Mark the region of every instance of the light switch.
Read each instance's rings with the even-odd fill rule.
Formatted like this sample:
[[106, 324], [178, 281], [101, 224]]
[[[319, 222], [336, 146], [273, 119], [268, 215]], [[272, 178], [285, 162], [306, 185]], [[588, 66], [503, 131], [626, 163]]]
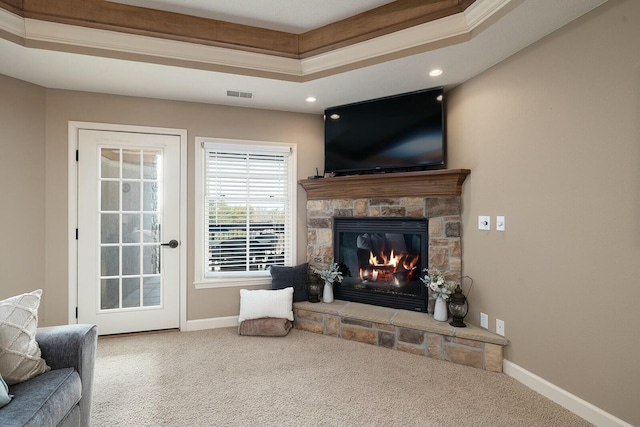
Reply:
[[496, 230], [499, 231], [505, 231], [505, 216], [497, 216], [496, 219]]
[[490, 216], [479, 216], [478, 219], [478, 229], [481, 230], [490, 230]]

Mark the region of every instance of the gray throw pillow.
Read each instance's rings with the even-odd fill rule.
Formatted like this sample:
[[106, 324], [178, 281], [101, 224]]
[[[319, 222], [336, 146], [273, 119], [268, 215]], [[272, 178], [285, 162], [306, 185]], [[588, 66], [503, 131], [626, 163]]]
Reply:
[[1, 376], [0, 377], [0, 408], [4, 406], [10, 402], [13, 396], [8, 393], [8, 387]]
[[272, 285], [271, 287], [273, 290], [282, 289], [289, 287], [293, 287], [294, 291], [293, 300], [294, 302], [307, 301], [308, 297], [307, 290], [307, 272], [308, 264], [304, 263], [293, 267], [283, 266], [271, 266], [270, 269], [272, 280]]

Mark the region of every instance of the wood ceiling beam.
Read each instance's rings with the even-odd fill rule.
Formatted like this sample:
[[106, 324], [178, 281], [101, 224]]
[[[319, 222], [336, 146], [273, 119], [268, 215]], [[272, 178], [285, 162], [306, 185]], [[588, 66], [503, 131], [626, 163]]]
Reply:
[[297, 58], [297, 36], [289, 33], [181, 14], [114, 3], [103, 0], [24, 0], [23, 17], [72, 25], [175, 40], [213, 46], [230, 48], [279, 56]]
[[465, 11], [476, 0], [396, 0], [396, 1], [308, 32], [301, 34], [299, 44], [299, 54], [301, 58], [312, 56], [378, 37]]
[[337, 49], [465, 11], [477, 0], [399, 0], [299, 35], [290, 33], [153, 9], [144, 8], [101, 0], [0, 0], [0, 7], [25, 18], [120, 32], [259, 53], [288, 58], [305, 58]]
[[2, 8], [20, 16], [23, 16], [23, 0], [0, 0], [0, 8]]

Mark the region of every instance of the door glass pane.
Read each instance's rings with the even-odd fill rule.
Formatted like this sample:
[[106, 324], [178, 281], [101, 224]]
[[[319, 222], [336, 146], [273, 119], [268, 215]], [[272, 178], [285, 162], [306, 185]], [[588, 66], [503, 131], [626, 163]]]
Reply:
[[114, 149], [102, 148], [101, 151], [101, 169], [100, 176], [103, 178], [120, 178], [120, 149]]
[[122, 278], [123, 288], [123, 308], [131, 308], [140, 306], [140, 280], [139, 276], [134, 278]]
[[101, 211], [119, 211], [119, 182], [107, 181], [103, 181], [101, 184]]
[[123, 164], [122, 168], [123, 178], [141, 179], [141, 152], [132, 150], [125, 150], [123, 153]]
[[162, 284], [160, 272], [161, 264], [161, 178], [162, 150], [111, 149], [103, 148], [101, 163], [100, 233], [101, 239], [101, 301], [100, 306], [102, 310], [126, 309], [161, 306]]
[[101, 276], [119, 276], [119, 247], [115, 246], [107, 246], [101, 248]]
[[143, 217], [144, 224], [143, 235], [143, 241], [146, 243], [151, 243], [160, 242], [160, 238], [159, 219], [158, 215], [154, 214], [144, 214]]
[[147, 275], [150, 274], [159, 274], [160, 270], [160, 245], [154, 245], [152, 246], [145, 246], [143, 251], [144, 255], [143, 264], [143, 274]]
[[144, 290], [143, 289], [144, 294], [143, 304], [145, 307], [154, 306], [159, 306], [161, 302], [161, 285], [159, 275], [154, 277], [148, 277], [143, 279], [144, 285], [143, 284]]
[[115, 309], [119, 308], [119, 303], [120, 299], [119, 294], [119, 279], [101, 279], [101, 298], [100, 309], [104, 310], [111, 309]]
[[140, 274], [140, 246], [126, 246], [122, 248], [122, 275], [136, 275]]
[[123, 232], [122, 239], [123, 243], [140, 243], [141, 239], [140, 237], [141, 233], [140, 226], [140, 214], [122, 214], [122, 228]]
[[122, 197], [123, 211], [140, 211], [140, 182], [126, 181], [122, 185]]
[[119, 243], [119, 214], [114, 214], [102, 213], [101, 216], [101, 243]]
[[158, 183], [154, 182], [145, 182], [144, 185], [143, 209], [147, 212], [158, 212], [158, 199], [159, 187]]
[[144, 155], [143, 179], [150, 179], [154, 180], [158, 178], [159, 174], [158, 174], [161, 156], [161, 152], [157, 151], [150, 151], [146, 150]]

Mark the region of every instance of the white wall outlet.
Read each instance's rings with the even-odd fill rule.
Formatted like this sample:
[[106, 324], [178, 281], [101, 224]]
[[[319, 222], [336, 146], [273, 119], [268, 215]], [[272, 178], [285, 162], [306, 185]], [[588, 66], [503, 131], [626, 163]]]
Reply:
[[490, 230], [490, 216], [479, 216], [478, 219], [478, 229], [481, 230]]
[[499, 335], [504, 336], [505, 334], [505, 324], [503, 320], [497, 319], [496, 320], [496, 333]]
[[497, 216], [496, 219], [496, 230], [499, 231], [505, 231], [505, 216]]
[[481, 312], [480, 315], [480, 326], [483, 328], [488, 329], [489, 322], [488, 315], [484, 313]]

